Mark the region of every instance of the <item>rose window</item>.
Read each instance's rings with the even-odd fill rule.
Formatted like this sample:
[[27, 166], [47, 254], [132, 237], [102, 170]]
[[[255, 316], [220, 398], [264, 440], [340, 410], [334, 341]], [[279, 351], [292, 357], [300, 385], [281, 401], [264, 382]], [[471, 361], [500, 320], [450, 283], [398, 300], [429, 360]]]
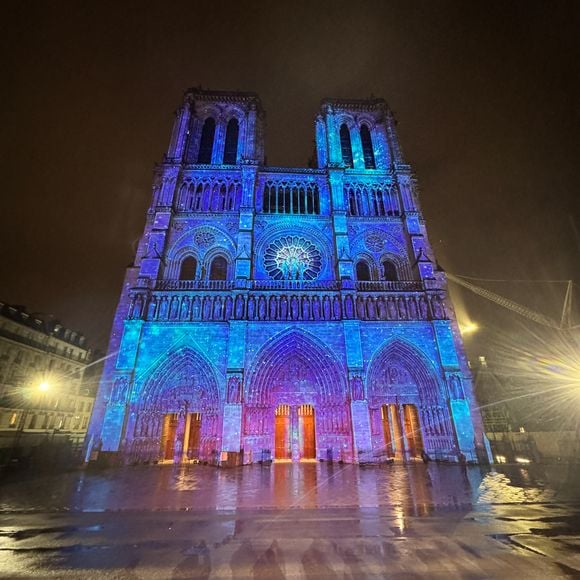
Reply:
[[194, 240], [197, 246], [203, 249], [207, 248], [215, 243], [215, 237], [214, 233], [210, 230], [206, 229], [200, 229], [194, 233]]
[[266, 250], [264, 260], [266, 270], [273, 279], [280, 280], [313, 280], [319, 275], [321, 268], [321, 253], [313, 243], [304, 238], [296, 236], [285, 236], [271, 243]]
[[373, 252], [378, 253], [383, 249], [384, 245], [384, 238], [376, 232], [370, 232], [365, 238], [365, 244], [368, 249]]

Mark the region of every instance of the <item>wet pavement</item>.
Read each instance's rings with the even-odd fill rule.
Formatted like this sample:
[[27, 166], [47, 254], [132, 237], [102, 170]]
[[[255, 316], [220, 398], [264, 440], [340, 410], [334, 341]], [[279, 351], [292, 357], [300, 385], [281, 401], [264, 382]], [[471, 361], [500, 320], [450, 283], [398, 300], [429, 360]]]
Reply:
[[96, 472], [84, 471], [27, 479], [5, 478], [0, 484], [0, 576], [4, 578], [399, 578], [580, 578], [580, 472], [565, 466], [504, 466], [491, 470], [464, 466], [423, 464], [362, 467], [343, 465], [289, 463], [224, 470], [203, 466], [146, 466]]

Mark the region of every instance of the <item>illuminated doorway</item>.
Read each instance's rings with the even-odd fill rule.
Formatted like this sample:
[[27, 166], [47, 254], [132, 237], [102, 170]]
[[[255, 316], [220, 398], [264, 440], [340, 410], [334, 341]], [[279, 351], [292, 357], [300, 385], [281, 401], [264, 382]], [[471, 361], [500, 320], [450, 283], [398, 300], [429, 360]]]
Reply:
[[291, 410], [289, 405], [280, 405], [276, 408], [275, 415], [275, 459], [282, 460], [288, 460], [292, 458], [291, 432], [290, 423]]
[[419, 417], [417, 407], [411, 404], [405, 404], [403, 407], [403, 412], [405, 424], [405, 433], [410, 457], [420, 457], [423, 450], [423, 445]]
[[178, 413], [169, 413], [164, 416], [161, 443], [161, 455], [163, 461], [174, 461], [175, 445], [175, 439], [178, 421]]
[[392, 431], [393, 427], [393, 420], [391, 416], [391, 411], [390, 407], [394, 407], [394, 405], [388, 405], [384, 404], [381, 408], [381, 420], [384, 442], [384, 451], [388, 457], [395, 457], [395, 446], [393, 442], [394, 434]]
[[190, 460], [199, 459], [200, 455], [201, 424], [201, 413], [189, 413], [188, 415], [186, 427], [186, 438], [187, 444], [185, 452], [185, 456]]
[[301, 459], [316, 459], [315, 427], [314, 409], [312, 405], [301, 405], [298, 410], [300, 441], [301, 455]]

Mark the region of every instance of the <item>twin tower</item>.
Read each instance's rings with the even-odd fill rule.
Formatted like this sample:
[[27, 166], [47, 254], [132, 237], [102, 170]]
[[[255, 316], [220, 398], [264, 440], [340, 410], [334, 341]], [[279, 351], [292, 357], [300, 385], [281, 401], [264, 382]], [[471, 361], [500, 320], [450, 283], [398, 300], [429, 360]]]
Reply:
[[471, 378], [443, 273], [436, 268], [411, 169], [402, 157], [392, 114], [384, 100], [324, 100], [315, 121], [317, 168], [272, 167], [264, 165], [264, 112], [257, 94], [195, 89], [188, 91], [176, 115], [167, 155], [155, 169], [152, 200], [133, 265], [128, 268], [113, 326], [109, 351], [89, 432], [89, 447], [119, 462], [205, 462], [229, 466], [260, 461], [339, 461], [350, 462], [413, 461], [427, 453], [432, 459], [474, 461], [486, 457], [481, 422], [474, 402]]

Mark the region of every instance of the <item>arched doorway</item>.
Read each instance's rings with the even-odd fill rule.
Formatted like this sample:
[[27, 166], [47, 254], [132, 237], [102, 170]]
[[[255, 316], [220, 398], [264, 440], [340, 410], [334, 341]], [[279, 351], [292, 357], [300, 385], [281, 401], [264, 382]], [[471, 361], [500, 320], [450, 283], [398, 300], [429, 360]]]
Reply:
[[282, 333], [259, 352], [251, 371], [244, 416], [244, 449], [251, 450], [254, 458], [269, 456], [277, 460], [314, 460], [318, 458], [352, 461], [352, 432], [345, 380], [345, 373], [330, 350], [308, 333], [294, 330]]
[[217, 462], [220, 446], [221, 421], [219, 396], [215, 376], [207, 361], [193, 349], [185, 348], [171, 354], [150, 374], [143, 387], [141, 396], [133, 408], [127, 430], [127, 442], [131, 462], [155, 461], [181, 463], [200, 461]]
[[369, 407], [373, 450], [376, 456], [388, 457], [400, 460], [418, 459], [424, 451], [435, 458], [448, 455], [454, 449], [454, 437], [449, 412], [445, 400], [441, 397], [437, 376], [433, 367], [425, 357], [414, 347], [402, 341], [396, 341], [382, 348], [372, 360], [368, 374]]

